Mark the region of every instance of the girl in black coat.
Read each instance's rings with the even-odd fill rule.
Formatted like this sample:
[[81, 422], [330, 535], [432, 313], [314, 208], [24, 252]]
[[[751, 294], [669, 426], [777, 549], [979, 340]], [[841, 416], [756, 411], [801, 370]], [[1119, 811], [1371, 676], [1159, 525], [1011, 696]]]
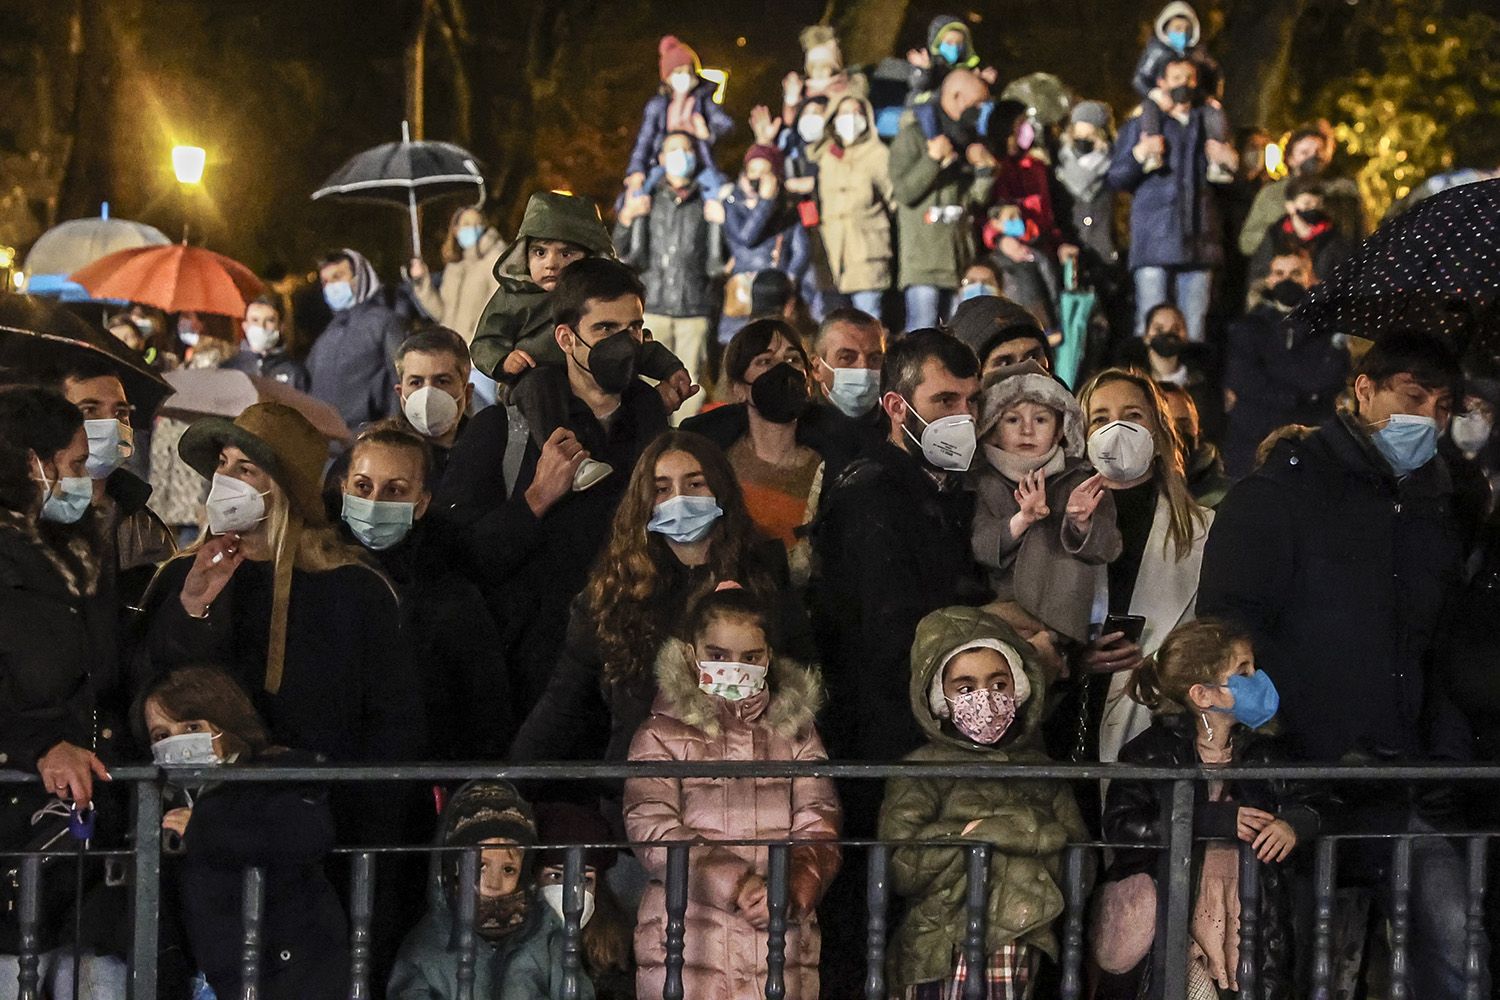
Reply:
[[[161, 820], [168, 848], [182, 852], [177, 874], [183, 927], [196, 964], [220, 998], [239, 994], [244, 868], [260, 865], [265, 874], [260, 995], [265, 1000], [334, 1000], [348, 995], [348, 932], [344, 911], [321, 865], [336, 841], [326, 787], [311, 784], [230, 782], [189, 787], [171, 786], [185, 804], [168, 810]], [[320, 758], [273, 746], [247, 695], [230, 676], [212, 668], [188, 667], [160, 678], [144, 692], [137, 724], [157, 763], [164, 766], [309, 766]]]
[[[1291, 892], [1281, 863], [1318, 833], [1318, 815], [1293, 787], [1277, 782], [1212, 781], [1197, 790], [1193, 836], [1209, 840], [1195, 845], [1193, 862], [1194, 894], [1189, 982], [1207, 990], [1237, 990], [1239, 914], [1237, 840], [1251, 844], [1261, 862], [1258, 955], [1259, 988], [1254, 1000], [1280, 1000], [1292, 996]], [[1139, 669], [1132, 696], [1158, 712], [1152, 726], [1124, 747], [1119, 763], [1153, 767], [1202, 767], [1273, 764], [1279, 759], [1273, 738], [1263, 729], [1277, 710], [1277, 695], [1269, 678], [1255, 669], [1253, 649], [1245, 636], [1212, 619], [1200, 619], [1174, 630], [1151, 662]], [[1101, 968], [1099, 999], [1157, 996], [1146, 979], [1154, 919], [1125, 923], [1118, 918], [1143, 900], [1153, 899], [1161, 854], [1155, 849], [1119, 850], [1100, 895], [1099, 924], [1094, 935], [1095, 957]], [[1167, 832], [1161, 783], [1119, 780], [1110, 783], [1102, 822], [1110, 841], [1166, 844]]]

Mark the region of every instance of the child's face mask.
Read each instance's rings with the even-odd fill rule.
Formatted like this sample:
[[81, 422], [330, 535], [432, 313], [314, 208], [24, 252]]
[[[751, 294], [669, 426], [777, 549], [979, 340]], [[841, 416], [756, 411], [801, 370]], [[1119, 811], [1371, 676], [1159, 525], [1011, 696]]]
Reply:
[[766, 687], [767, 666], [737, 662], [704, 660], [699, 662], [699, 687], [707, 694], [730, 701], [737, 701], [752, 697]]
[[1014, 720], [1018, 708], [1013, 694], [990, 688], [983, 688], [966, 692], [947, 700], [950, 708], [952, 722], [961, 733], [980, 745], [994, 745], [1002, 738]]

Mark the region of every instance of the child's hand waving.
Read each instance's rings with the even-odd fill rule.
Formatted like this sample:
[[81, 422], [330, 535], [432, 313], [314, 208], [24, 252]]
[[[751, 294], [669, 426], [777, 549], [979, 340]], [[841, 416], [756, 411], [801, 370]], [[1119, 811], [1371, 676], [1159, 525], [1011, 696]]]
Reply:
[[1102, 499], [1105, 488], [1102, 474], [1096, 474], [1083, 482], [1071, 493], [1066, 505], [1066, 514], [1069, 521], [1080, 531], [1086, 529]]
[[1019, 510], [1017, 516], [1027, 526], [1043, 519], [1050, 513], [1045, 492], [1045, 472], [1037, 470], [1023, 476], [1014, 494]]
[[1261, 862], [1280, 862], [1285, 860], [1297, 845], [1297, 836], [1292, 827], [1283, 820], [1275, 819], [1262, 829], [1251, 844]]

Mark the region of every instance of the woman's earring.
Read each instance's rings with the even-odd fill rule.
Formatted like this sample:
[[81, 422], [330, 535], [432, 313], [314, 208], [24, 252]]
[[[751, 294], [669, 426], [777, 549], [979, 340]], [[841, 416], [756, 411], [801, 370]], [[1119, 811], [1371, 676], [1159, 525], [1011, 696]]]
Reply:
[[1200, 716], [1203, 722], [1209, 739], [1212, 740], [1214, 737], [1212, 726], [1205, 712], [1200, 711]]

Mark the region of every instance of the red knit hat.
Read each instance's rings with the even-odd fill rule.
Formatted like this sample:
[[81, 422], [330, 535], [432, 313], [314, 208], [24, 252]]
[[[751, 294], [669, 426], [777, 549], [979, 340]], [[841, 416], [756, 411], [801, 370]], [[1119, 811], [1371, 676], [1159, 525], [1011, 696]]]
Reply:
[[662, 36], [659, 45], [659, 76], [664, 83], [674, 69], [685, 66], [691, 68], [696, 75], [699, 71], [700, 63], [696, 52], [673, 35]]
[[743, 164], [748, 165], [753, 159], [764, 159], [769, 162], [775, 175], [779, 178], [784, 177], [784, 153], [778, 147], [764, 144], [751, 145], [744, 157]]

